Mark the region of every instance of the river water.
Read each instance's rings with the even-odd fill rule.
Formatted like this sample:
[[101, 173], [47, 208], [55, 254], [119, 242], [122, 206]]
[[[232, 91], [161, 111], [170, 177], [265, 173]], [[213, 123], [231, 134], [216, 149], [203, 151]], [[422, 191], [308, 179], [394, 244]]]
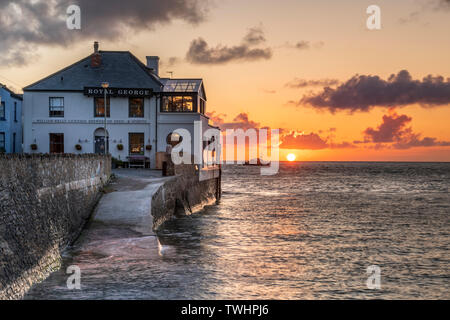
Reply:
[[[259, 175], [259, 167], [229, 166], [224, 168], [223, 197], [219, 205], [207, 207], [200, 213], [170, 221], [158, 233], [159, 241], [163, 244], [162, 253], [155, 249], [156, 238], [117, 228], [97, 226], [65, 254], [62, 269], [31, 289], [25, 299], [343, 299], [366, 298], [389, 299], [450, 299], [450, 163], [311, 163], [282, 163], [279, 174], [269, 177]], [[81, 290], [67, 289], [65, 269], [70, 265], [78, 265], [81, 271]], [[367, 267], [377, 265], [380, 271], [380, 289], [367, 288]]]

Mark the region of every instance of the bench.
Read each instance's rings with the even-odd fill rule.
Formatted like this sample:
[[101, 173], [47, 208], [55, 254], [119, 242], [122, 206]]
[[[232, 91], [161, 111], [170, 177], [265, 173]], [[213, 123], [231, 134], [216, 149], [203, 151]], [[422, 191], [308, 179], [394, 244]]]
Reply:
[[135, 155], [131, 156], [127, 156], [128, 161], [129, 165], [130, 168], [134, 167], [135, 168], [144, 168], [146, 167], [146, 163], [149, 162], [149, 158], [145, 156]]

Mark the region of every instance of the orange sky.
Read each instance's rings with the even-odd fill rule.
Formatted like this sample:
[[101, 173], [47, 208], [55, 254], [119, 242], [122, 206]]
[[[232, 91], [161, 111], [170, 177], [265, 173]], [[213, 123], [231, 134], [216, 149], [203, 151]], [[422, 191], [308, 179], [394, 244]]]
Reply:
[[[389, 142], [375, 148], [375, 143], [358, 144], [350, 148], [335, 148], [325, 147], [319, 150], [281, 150], [282, 159], [289, 152], [296, 153], [297, 160], [410, 161], [450, 161], [450, 147], [444, 144], [450, 140], [450, 106], [448, 102], [424, 109], [419, 102], [401, 106], [376, 106], [367, 111], [341, 111], [334, 113], [304, 104], [294, 105], [288, 101], [298, 101], [307, 93], [317, 94], [323, 90], [323, 86], [310, 86], [302, 88], [290, 88], [285, 85], [295, 79], [310, 80], [334, 79], [342, 83], [356, 75], [376, 75], [384, 80], [402, 70], [407, 70], [415, 81], [428, 75], [450, 77], [450, 43], [447, 38], [450, 27], [450, 7], [437, 9], [441, 0], [412, 0], [330, 1], [257, 0], [235, 1], [228, 0], [212, 2], [203, 22], [194, 25], [181, 19], [175, 19], [169, 23], [153, 25], [150, 30], [130, 31], [111, 41], [86, 37], [63, 46], [42, 44], [35, 47], [31, 63], [27, 65], [1, 66], [0, 71], [0, 82], [19, 89], [91, 53], [93, 40], [99, 40], [101, 50], [129, 50], [144, 61], [146, 55], [158, 55], [162, 58], [161, 75], [167, 76], [167, 71], [174, 71], [174, 77], [204, 77], [208, 99], [207, 110], [220, 114], [224, 123], [231, 123], [238, 114], [245, 113], [249, 119], [263, 127], [280, 128], [287, 132], [295, 130], [297, 134], [316, 134], [329, 145], [364, 140], [367, 128], [377, 129], [383, 123], [383, 116], [395, 111], [398, 116], [405, 115], [412, 119], [403, 126], [399, 134], [421, 134], [418, 139], [431, 138], [442, 145], [397, 149]], [[241, 45], [250, 28], [258, 28], [265, 39], [253, 47], [270, 50], [271, 57], [251, 60], [233, 59], [226, 63], [197, 64], [187, 61], [186, 54], [193, 40], [202, 37], [212, 49], [219, 45], [231, 47]], [[382, 26], [381, 30], [370, 31], [366, 27], [366, 7], [372, 4], [380, 5]], [[299, 42], [307, 43], [302, 49], [294, 47]], [[170, 57], [176, 57], [176, 63], [168, 66]]]

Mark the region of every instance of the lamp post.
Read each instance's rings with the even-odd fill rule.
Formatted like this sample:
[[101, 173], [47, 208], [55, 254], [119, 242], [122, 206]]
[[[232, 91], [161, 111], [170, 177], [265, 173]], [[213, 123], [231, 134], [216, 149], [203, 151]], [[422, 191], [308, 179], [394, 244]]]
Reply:
[[103, 82], [101, 85], [104, 90], [104, 151], [105, 157], [107, 154], [107, 141], [108, 137], [107, 130], [107, 102], [106, 100], [107, 96], [106, 94], [108, 86], [109, 88], [109, 83], [107, 82]]

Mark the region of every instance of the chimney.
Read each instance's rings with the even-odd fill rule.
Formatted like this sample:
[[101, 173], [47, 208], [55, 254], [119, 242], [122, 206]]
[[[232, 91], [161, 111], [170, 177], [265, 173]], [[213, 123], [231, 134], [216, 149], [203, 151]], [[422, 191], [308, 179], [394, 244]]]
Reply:
[[101, 66], [101, 53], [100, 55], [98, 48], [99, 50], [99, 44], [96, 40], [94, 43], [94, 52], [91, 56], [91, 67], [95, 68]]
[[159, 76], [159, 62], [160, 58], [157, 56], [148, 56], [146, 57], [147, 61], [147, 66], [155, 75]]

